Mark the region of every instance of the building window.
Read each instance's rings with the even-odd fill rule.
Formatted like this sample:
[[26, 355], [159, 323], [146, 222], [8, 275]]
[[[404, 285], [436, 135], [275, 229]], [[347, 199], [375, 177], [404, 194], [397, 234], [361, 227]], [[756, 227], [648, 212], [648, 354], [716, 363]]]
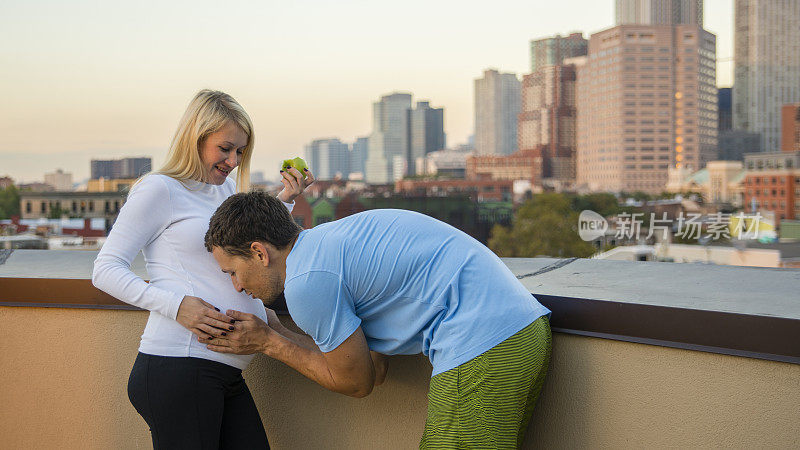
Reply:
[[26, 213], [31, 213], [32, 211], [32, 202], [26, 202]]

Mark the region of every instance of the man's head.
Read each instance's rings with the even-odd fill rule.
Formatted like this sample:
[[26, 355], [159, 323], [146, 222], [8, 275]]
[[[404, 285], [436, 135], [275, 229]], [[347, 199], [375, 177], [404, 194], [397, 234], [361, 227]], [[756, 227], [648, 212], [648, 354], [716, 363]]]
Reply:
[[205, 236], [205, 246], [212, 254], [224, 272], [230, 275], [235, 288], [239, 291], [243, 290], [254, 297], [259, 298], [268, 306], [282, 294], [285, 275], [285, 260], [291, 245], [297, 237], [301, 229], [294, 221], [282, 202], [263, 192], [250, 192], [233, 195], [223, 202], [211, 218], [208, 231]]

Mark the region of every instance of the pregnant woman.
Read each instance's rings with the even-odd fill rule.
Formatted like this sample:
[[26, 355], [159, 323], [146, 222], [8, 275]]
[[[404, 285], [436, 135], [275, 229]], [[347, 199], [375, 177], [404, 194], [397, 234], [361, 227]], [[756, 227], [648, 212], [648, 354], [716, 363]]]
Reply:
[[[249, 165], [254, 142], [253, 125], [247, 113], [231, 96], [218, 91], [202, 90], [193, 98], [179, 124], [163, 167], [141, 178], [134, 186], [94, 264], [93, 284], [114, 297], [150, 312], [128, 383], [129, 400], [150, 427], [154, 449], [269, 448], [267, 437], [254, 402], [241, 373], [253, 357], [216, 353], [198, 342], [198, 337], [223, 336], [232, 328], [233, 319], [219, 312], [232, 309], [248, 312], [266, 320], [266, 313], [262, 302], [234, 289], [228, 276], [220, 270], [203, 241], [212, 214], [227, 197], [249, 189]], [[278, 197], [291, 212], [293, 199], [315, 180], [309, 171], [291, 168], [281, 172], [284, 188]], [[150, 283], [145, 282], [131, 271], [130, 264], [141, 249], [144, 256]], [[231, 171], [238, 167], [235, 183], [229, 176]]]

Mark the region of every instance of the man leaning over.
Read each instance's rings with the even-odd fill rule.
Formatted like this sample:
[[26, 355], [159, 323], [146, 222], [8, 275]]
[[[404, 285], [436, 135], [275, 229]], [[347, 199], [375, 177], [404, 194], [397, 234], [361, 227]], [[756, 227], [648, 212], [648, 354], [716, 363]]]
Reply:
[[370, 210], [303, 231], [279, 201], [263, 193], [253, 192], [233, 195], [220, 206], [211, 219], [204, 243], [224, 272], [228, 273], [235, 287], [270, 305], [283, 292], [293, 321], [314, 340], [316, 347], [281, 325], [274, 312], [268, 309], [268, 324], [251, 314], [227, 311], [237, 321], [232, 332], [203, 341], [212, 350], [225, 353], [248, 354], [260, 352], [285, 363], [327, 389], [355, 397], [367, 396], [386, 374], [385, 355], [425, 353], [433, 366], [426, 423], [420, 446], [426, 448], [465, 446], [477, 448], [519, 448], [547, 371], [551, 346], [548, 309], [540, 305], [493, 252], [461, 231], [422, 214], [400, 210]]

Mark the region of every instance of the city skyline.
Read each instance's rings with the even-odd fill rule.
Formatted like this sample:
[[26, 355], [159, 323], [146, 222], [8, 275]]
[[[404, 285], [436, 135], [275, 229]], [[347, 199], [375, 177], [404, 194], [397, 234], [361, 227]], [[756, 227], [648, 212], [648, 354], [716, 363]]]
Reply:
[[[544, 6], [515, 1], [502, 2], [489, 12], [478, 2], [409, 3], [400, 12], [362, 1], [346, 1], [331, 5], [306, 2], [278, 6], [235, 3], [221, 7], [204, 2], [190, 8], [179, 5], [110, 5], [13, 2], [2, 7], [0, 35], [13, 44], [0, 49], [0, 61], [6, 69], [0, 76], [4, 86], [10, 86], [0, 122], [0, 176], [8, 174], [20, 182], [37, 181], [58, 168], [74, 174], [76, 182], [89, 177], [89, 159], [152, 156], [155, 168], [160, 165], [180, 116], [195, 91], [207, 87], [228, 91], [249, 111], [255, 125], [256, 145], [252, 166], [274, 180], [280, 159], [302, 155], [305, 144], [321, 136], [334, 136], [348, 142], [370, 133], [373, 99], [394, 91], [411, 92], [416, 100], [428, 100], [445, 109], [445, 128], [450, 146], [465, 142], [473, 130], [473, 83], [488, 67], [521, 75], [528, 73], [530, 40], [578, 31], [585, 37], [614, 25], [614, 0], [592, 0], [577, 8], [574, 3]], [[732, 84], [732, 41], [733, 5], [731, 0], [705, 1], [705, 28], [718, 35], [718, 86]]]

